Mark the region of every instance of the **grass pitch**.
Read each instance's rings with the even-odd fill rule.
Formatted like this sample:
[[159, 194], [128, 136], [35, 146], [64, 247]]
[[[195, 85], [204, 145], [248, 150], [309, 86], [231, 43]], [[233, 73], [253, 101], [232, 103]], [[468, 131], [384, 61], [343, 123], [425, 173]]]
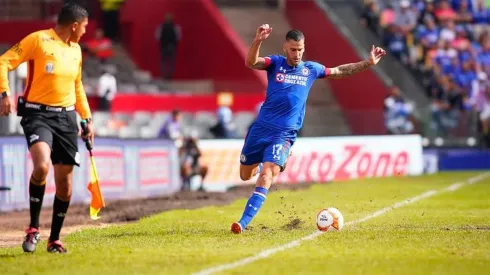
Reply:
[[[251, 228], [240, 235], [234, 235], [229, 232], [230, 225], [240, 217], [246, 200], [240, 200], [225, 207], [208, 207], [196, 210], [180, 210], [167, 212], [147, 218], [133, 224], [102, 229], [91, 229], [72, 234], [63, 239], [70, 253], [64, 255], [51, 255], [46, 252], [46, 243], [42, 242], [34, 254], [24, 254], [20, 246], [0, 250], [0, 274], [190, 274], [208, 268], [236, 261], [256, 254], [266, 249], [284, 244], [311, 234], [316, 230], [315, 217], [320, 209], [331, 206], [336, 207], [343, 213], [346, 222], [357, 220], [383, 208], [430, 190], [440, 190], [456, 182], [465, 180], [479, 173], [445, 173], [436, 175], [401, 178], [374, 179], [316, 185], [308, 189], [294, 192], [290, 191], [271, 192], [260, 212], [251, 224]], [[490, 177], [472, 185], [467, 185], [453, 192], [442, 192], [432, 197], [415, 202], [364, 222], [345, 227], [341, 232], [326, 233], [310, 241], [305, 241], [299, 246], [274, 254], [267, 258], [225, 271], [217, 274], [460, 274], [486, 274], [490, 268]]]

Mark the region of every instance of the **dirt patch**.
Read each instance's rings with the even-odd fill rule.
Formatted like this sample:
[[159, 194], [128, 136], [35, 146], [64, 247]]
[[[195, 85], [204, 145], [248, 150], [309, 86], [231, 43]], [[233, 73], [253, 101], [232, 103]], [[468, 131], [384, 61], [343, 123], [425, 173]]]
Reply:
[[[171, 196], [147, 199], [140, 199], [111, 201], [107, 202], [106, 208], [102, 210], [100, 219], [96, 221], [92, 221], [89, 217], [88, 212], [88, 206], [83, 204], [75, 204], [70, 206], [61, 235], [64, 236], [70, 233], [86, 228], [101, 227], [101, 228], [117, 224], [132, 222], [151, 215], [166, 211], [177, 209], [194, 209], [212, 205], [217, 206], [228, 204], [236, 200], [249, 197], [253, 189], [253, 186], [241, 186], [231, 189], [225, 193], [185, 192], [180, 192]], [[24, 235], [23, 231], [29, 223], [29, 210], [6, 212], [0, 213], [0, 247], [19, 245], [22, 241]], [[51, 222], [52, 208], [46, 208], [41, 212], [40, 223], [41, 235], [44, 240], [49, 235], [49, 230]], [[282, 190], [290, 190], [294, 191], [308, 188], [310, 184], [296, 184], [294, 185], [275, 185], [271, 188], [271, 192]], [[267, 230], [265, 226], [260, 226], [258, 229]]]
[[490, 230], [490, 226], [483, 226], [467, 225], [463, 225], [465, 226], [453, 227], [445, 227], [444, 229], [447, 231], [472, 231], [479, 230], [483, 231]]
[[282, 228], [286, 230], [292, 230], [299, 229], [304, 222], [301, 219], [297, 218], [293, 218], [295, 219], [291, 219], [286, 225], [285, 224]]

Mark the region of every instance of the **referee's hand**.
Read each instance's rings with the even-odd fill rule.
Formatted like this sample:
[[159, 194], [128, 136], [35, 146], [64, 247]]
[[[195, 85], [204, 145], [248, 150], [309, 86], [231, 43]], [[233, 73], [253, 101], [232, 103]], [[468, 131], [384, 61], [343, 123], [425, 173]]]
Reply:
[[88, 140], [92, 143], [90, 144], [94, 144], [94, 130], [92, 122], [88, 122], [87, 125], [87, 131], [83, 133], [82, 132], [82, 137], [84, 140]]
[[13, 110], [13, 106], [12, 101], [10, 97], [11, 96], [6, 96], [1, 99], [1, 116], [8, 116]]

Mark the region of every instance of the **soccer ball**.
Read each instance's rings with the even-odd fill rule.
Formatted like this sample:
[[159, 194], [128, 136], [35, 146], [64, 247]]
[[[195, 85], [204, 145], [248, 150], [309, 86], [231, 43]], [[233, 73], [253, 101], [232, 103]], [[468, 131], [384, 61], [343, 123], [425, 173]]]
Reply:
[[342, 213], [337, 209], [332, 207], [330, 208], [321, 210], [318, 214], [317, 217], [317, 228], [321, 231], [339, 231], [343, 228], [344, 224], [344, 219]]

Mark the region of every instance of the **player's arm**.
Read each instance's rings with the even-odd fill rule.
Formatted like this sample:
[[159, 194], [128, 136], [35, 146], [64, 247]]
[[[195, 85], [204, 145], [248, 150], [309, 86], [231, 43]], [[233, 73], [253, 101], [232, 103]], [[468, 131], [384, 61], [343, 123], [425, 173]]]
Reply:
[[86, 94], [83, 86], [82, 79], [82, 67], [80, 62], [79, 71], [77, 77], [75, 81], [75, 87], [76, 99], [75, 108], [82, 120], [87, 120], [88, 131], [83, 137], [86, 139], [90, 139], [93, 145], [94, 133], [93, 127], [91, 121], [92, 117]]
[[370, 53], [370, 57], [366, 60], [361, 61], [356, 63], [351, 63], [345, 64], [332, 68], [327, 69], [329, 78], [343, 78], [351, 76], [355, 74], [363, 71], [377, 64], [386, 53], [382, 48], [372, 46], [372, 49]]
[[262, 41], [254, 40], [247, 54], [246, 61], [246, 66], [252, 69], [256, 69], [261, 70], [267, 68], [270, 64], [270, 59], [268, 58], [260, 57], [259, 54], [260, 44], [261, 46]]
[[76, 102], [75, 107], [80, 116], [81, 116], [82, 120], [90, 119], [91, 117], [91, 112], [83, 85], [82, 80], [82, 69], [81, 65], [80, 65], [78, 74], [76, 80], [75, 84]]
[[14, 70], [22, 63], [32, 58], [33, 52], [35, 48], [38, 44], [38, 36], [35, 34], [30, 34], [18, 43], [12, 47], [0, 57], [0, 92], [6, 92], [9, 94], [10, 88], [9, 90], [8, 72]]
[[33, 53], [38, 44], [38, 38], [37, 34], [30, 34], [21, 41], [16, 44], [0, 57], [0, 90], [1, 98], [0, 115], [4, 116], [8, 116], [13, 110], [13, 103], [10, 97], [10, 91], [8, 77], [8, 72], [16, 69], [19, 65], [27, 60], [32, 58]]
[[262, 43], [269, 35], [272, 31], [268, 24], [265, 24], [260, 26], [257, 30], [255, 39], [250, 47], [246, 57], [245, 63], [247, 67], [254, 69], [264, 69], [269, 66], [271, 62], [269, 58], [259, 57], [260, 47]]

